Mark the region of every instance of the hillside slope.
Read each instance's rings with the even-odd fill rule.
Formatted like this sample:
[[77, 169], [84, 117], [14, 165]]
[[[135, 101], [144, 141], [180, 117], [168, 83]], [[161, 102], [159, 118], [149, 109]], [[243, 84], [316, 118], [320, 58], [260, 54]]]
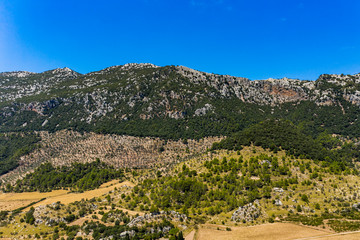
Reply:
[[[182, 140], [174, 141], [170, 140], [166, 141], [158, 138], [145, 138], [104, 134], [88, 133], [82, 133], [66, 130], [62, 130], [54, 133], [42, 132], [38, 134], [41, 139], [38, 143], [38, 148], [31, 152], [31, 154], [26, 154], [19, 157], [16, 162], [12, 161], [16, 165], [14, 170], [0, 176], [0, 181], [13, 182], [22, 177], [42, 164], [48, 162], [56, 166], [68, 166], [74, 163], [82, 163], [91, 162], [98, 159], [116, 168], [147, 168], [165, 166], [171, 165], [202, 153], [211, 148], [212, 144], [222, 139], [219, 137], [210, 137], [197, 140]], [[3, 161], [2, 166], [6, 166]]]
[[360, 75], [321, 75], [317, 81], [303, 81], [292, 79], [272, 79], [251, 81], [245, 78], [205, 73], [181, 66], [171, 66], [159, 67], [152, 64], [128, 64], [121, 66], [116, 66], [83, 75], [66, 68], [53, 70], [41, 73], [16, 72], [0, 73], [0, 132], [37, 130], [54, 131], [70, 128], [79, 131], [95, 131], [101, 133], [112, 133], [139, 136], [156, 136], [164, 138], [200, 138], [206, 136], [227, 135], [268, 118], [282, 118], [290, 120], [296, 124], [305, 123], [304, 127], [315, 135], [325, 130], [331, 133], [353, 136], [358, 136], [360, 132], [358, 117], [360, 110]]

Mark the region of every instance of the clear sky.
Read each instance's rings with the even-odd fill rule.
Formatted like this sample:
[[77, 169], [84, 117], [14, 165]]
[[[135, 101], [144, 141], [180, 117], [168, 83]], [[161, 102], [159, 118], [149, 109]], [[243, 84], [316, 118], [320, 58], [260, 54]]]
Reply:
[[24, 70], [38, 72], [65, 66], [82, 73], [95, 71], [114, 65], [120, 65], [130, 62], [148, 62], [158, 65], [182, 65], [203, 71], [244, 77], [256, 79], [288, 77], [313, 80], [323, 73], [339, 73], [352, 74], [360, 72], [360, 0], [352, 0], [191, 0], [57, 0], [0, 0], [0, 72], [5, 71]]

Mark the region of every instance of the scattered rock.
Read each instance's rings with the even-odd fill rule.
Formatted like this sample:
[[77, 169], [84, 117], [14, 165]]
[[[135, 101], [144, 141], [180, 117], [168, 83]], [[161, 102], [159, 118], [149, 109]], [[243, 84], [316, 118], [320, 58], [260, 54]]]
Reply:
[[244, 206], [238, 208], [233, 214], [231, 218], [233, 221], [238, 222], [243, 221], [250, 222], [258, 218], [261, 214], [261, 212], [258, 205], [255, 203], [251, 203]]
[[275, 187], [273, 189], [274, 192], [282, 193], [285, 191], [281, 188]]
[[282, 206], [283, 205], [280, 199], [275, 199], [274, 202], [275, 205], [278, 206]]
[[353, 208], [357, 210], [360, 211], [360, 203], [356, 203], [352, 205], [352, 209]]
[[135, 231], [133, 230], [129, 231], [125, 231], [121, 233], [120, 232], [120, 237], [123, 238], [128, 237], [126, 236], [134, 237], [135, 235]]
[[146, 214], [143, 216], [139, 216], [131, 220], [127, 225], [127, 226], [132, 227], [136, 226], [140, 226], [146, 223], [146, 222], [150, 222], [156, 220], [163, 219], [164, 217], [172, 221], [185, 221], [189, 218], [184, 214], [182, 214], [175, 211], [171, 211], [165, 212], [166, 211], [162, 211], [160, 212], [155, 212], [147, 214]]

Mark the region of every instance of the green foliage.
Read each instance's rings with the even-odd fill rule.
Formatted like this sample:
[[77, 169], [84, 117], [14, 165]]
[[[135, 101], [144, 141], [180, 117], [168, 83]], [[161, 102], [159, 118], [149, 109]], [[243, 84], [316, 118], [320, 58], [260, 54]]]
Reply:
[[[109, 180], [121, 178], [123, 177], [123, 170], [116, 170], [112, 167], [98, 160], [93, 162], [83, 164], [81, 163], [75, 163], [70, 166], [54, 167], [49, 163], [45, 163], [39, 167], [32, 173], [27, 174], [22, 180], [18, 180], [15, 186], [9, 190], [11, 190], [16, 192], [35, 191], [45, 192], [57, 189], [70, 188], [75, 191], [82, 191], [94, 189], [98, 187], [102, 184], [109, 181]], [[3, 189], [4, 191], [8, 191], [7, 189]]]
[[184, 240], [183, 234], [181, 230], [180, 232], [178, 228], [174, 228], [170, 230], [169, 233], [170, 237], [169, 240]]
[[34, 215], [33, 214], [35, 210], [32, 206], [29, 211], [25, 214], [25, 222], [31, 225], [33, 225], [35, 221]]
[[297, 205], [297, 209], [296, 207], [297, 212], [302, 212], [302, 209], [300, 205]]
[[287, 221], [300, 222], [305, 225], [315, 226], [319, 226], [323, 224], [324, 217], [323, 219], [323, 217], [315, 216], [317, 215], [311, 216], [313, 215], [306, 216], [297, 214], [295, 215], [289, 215], [286, 219]]
[[[340, 173], [346, 170], [346, 165], [352, 165], [353, 158], [359, 160], [359, 147], [352, 144], [345, 144], [339, 149], [331, 149], [339, 145], [339, 141], [322, 135], [316, 140], [300, 131], [298, 127], [288, 121], [271, 119], [252, 126], [232, 136], [225, 139], [218, 143], [214, 143], [212, 149], [225, 149], [236, 150], [241, 149], [242, 146], [249, 146], [252, 144], [275, 151], [282, 149], [286, 151], [288, 155], [293, 155], [301, 158], [305, 158], [322, 161], [326, 161], [331, 167], [333, 172]], [[300, 166], [301, 173], [305, 172], [306, 166]]]
[[47, 198], [42, 198], [37, 201], [32, 202], [29, 204], [22, 207], [16, 209], [12, 211], [12, 216], [16, 215], [20, 213], [21, 213], [21, 211], [27, 208], [36, 204], [37, 203], [42, 201], [46, 199]]
[[[183, 164], [180, 171], [176, 175], [159, 177], [155, 179], [146, 179], [134, 189], [134, 206], [142, 204], [149, 207], [151, 212], [155, 212], [160, 210], [176, 210], [185, 213], [190, 209], [198, 209], [209, 215], [214, 215], [224, 212], [228, 212], [246, 204], [262, 198], [271, 198], [272, 187], [281, 187], [286, 189], [289, 186], [298, 182], [296, 178], [291, 177], [291, 172], [289, 167], [279, 162], [277, 158], [261, 154], [244, 162], [242, 155], [237, 159], [232, 158], [230, 159], [224, 158], [220, 161], [219, 159], [215, 158], [210, 161], [205, 161], [202, 166], [207, 170], [199, 173]], [[270, 176], [281, 176], [286, 175], [287, 179], [272, 180]]]
[[[344, 99], [343, 94], [345, 88], [348, 93], [360, 89], [360, 85], [350, 78], [345, 85], [341, 86], [330, 82], [332, 76], [324, 75], [316, 81], [316, 90], [322, 92], [331, 89], [335, 94], [333, 106], [319, 106], [313, 101], [288, 102], [277, 106], [262, 105], [251, 103], [246, 103], [233, 92], [229, 90], [225, 99], [219, 91], [219, 86], [215, 87], [198, 80], [190, 79], [179, 73], [174, 65], [157, 68], [124, 69], [120, 67], [115, 67], [87, 75], [79, 75], [75, 78], [67, 77], [52, 82], [53, 86], [46, 92], [9, 101], [0, 103], [0, 132], [44, 130], [49, 131], [55, 131], [63, 129], [73, 129], [79, 131], [95, 131], [101, 133], [110, 133], [140, 136], [154, 136], [170, 139], [180, 139], [201, 138], [206, 136], [225, 135], [231, 135], [265, 119], [274, 118], [288, 120], [299, 126], [301, 131], [315, 138], [325, 131], [330, 134], [334, 133], [352, 137], [356, 137], [360, 135], [359, 107]], [[26, 87], [46, 83], [55, 76], [52, 70], [22, 78], [0, 76], [0, 80], [4, 80], [0, 93], [14, 92], [19, 91], [10, 87], [13, 85]], [[92, 115], [93, 121], [89, 123], [83, 120], [89, 116], [88, 109], [93, 110], [97, 109], [95, 97], [91, 96], [94, 91], [101, 95], [109, 103], [113, 103], [113, 110], [99, 116]], [[23, 109], [23, 104], [38, 103], [45, 107], [41, 115], [34, 111], [31, 107]], [[195, 111], [206, 104], [211, 104], [212, 110], [201, 116], [196, 116]], [[178, 112], [181, 118], [172, 119], [167, 112]], [[327, 146], [337, 144], [320, 138], [321, 141], [325, 141]], [[129, 99], [135, 99], [141, 101], [134, 101], [135, 105], [129, 106]], [[151, 119], [143, 119], [144, 115], [152, 114]], [[182, 97], [169, 97], [172, 92]], [[313, 90], [303, 89], [311, 95]], [[166, 98], [166, 106], [160, 103]], [[210, 83], [212, 79], [208, 76], [206, 80]], [[222, 76], [219, 76], [220, 82], [224, 83]], [[90, 94], [84, 101], [85, 94]], [[48, 120], [47, 124], [43, 125], [44, 120]], [[149, 112], [149, 106], [154, 110]], [[120, 117], [119, 112], [126, 118]], [[91, 78], [91, 86], [88, 85]]]
[[[88, 234], [92, 231], [92, 237], [96, 240], [109, 238], [111, 235], [115, 239], [124, 239], [119, 237], [121, 233], [127, 231], [134, 231], [134, 237], [127, 236], [125, 239], [157, 239], [164, 237], [169, 237], [166, 233], [162, 231], [158, 231], [158, 229], [170, 228], [170, 232], [173, 233], [174, 225], [166, 220], [159, 222], [154, 222], [148, 223], [141, 227], [133, 227], [131, 228], [125, 225], [106, 226], [100, 223], [96, 222], [90, 222], [83, 228], [84, 232]], [[182, 232], [174, 231], [176, 232], [175, 236], [176, 240], [180, 239], [184, 239], [182, 236]], [[153, 228], [153, 231], [149, 230]], [[170, 237], [174, 237], [172, 234]]]
[[301, 200], [307, 203], [309, 203], [309, 200], [307, 195], [305, 194], [304, 194], [301, 196]]
[[356, 231], [360, 230], [360, 222], [351, 221], [341, 220], [329, 220], [328, 224], [331, 228], [337, 232], [355, 231]]
[[67, 221], [69, 223], [75, 220], [76, 218], [77, 217], [73, 214], [70, 214], [68, 215], [64, 218], [66, 222]]
[[14, 169], [18, 166], [18, 159], [22, 156], [27, 154], [37, 147], [36, 143], [40, 141], [41, 139], [37, 134], [33, 133], [22, 133], [16, 134], [9, 133], [5, 134], [0, 134], [0, 176]]
[[9, 213], [8, 211], [0, 211], [0, 221], [2, 221], [6, 220]]

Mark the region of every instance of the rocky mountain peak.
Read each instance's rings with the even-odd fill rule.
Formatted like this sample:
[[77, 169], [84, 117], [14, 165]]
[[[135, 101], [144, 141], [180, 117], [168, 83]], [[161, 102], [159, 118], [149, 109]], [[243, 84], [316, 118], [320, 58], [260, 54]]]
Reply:
[[57, 77], [65, 77], [69, 78], [67, 77], [74, 78], [79, 76], [82, 75], [78, 73], [67, 67], [63, 67], [65, 68], [56, 68], [56, 69], [45, 72], [46, 73], [50, 73], [56, 76]]
[[281, 83], [285, 84], [294, 83], [299, 83], [303, 81], [307, 81], [305, 80], [293, 79], [285, 77], [283, 78], [269, 78], [263, 81], [266, 81], [274, 83]]
[[74, 71], [67, 67], [63, 67], [65, 68], [57, 68], [53, 71], [56, 72], [74, 72]]
[[2, 72], [0, 73], [0, 77], [15, 77], [22, 78], [27, 77], [36, 73], [25, 71], [13, 71], [11, 72]]
[[121, 67], [123, 70], [134, 69], [152, 68], [159, 68], [159, 66], [149, 63], [128, 63], [126, 64], [121, 66]]
[[126, 63], [128, 64], [121, 65], [117, 65], [109, 67], [106, 68], [99, 71], [91, 72], [85, 75], [89, 76], [93, 76], [97, 75], [106, 74], [113, 72], [117, 70], [123, 71], [140, 69], [153, 68], [160, 68], [159, 66], [149, 63]]

